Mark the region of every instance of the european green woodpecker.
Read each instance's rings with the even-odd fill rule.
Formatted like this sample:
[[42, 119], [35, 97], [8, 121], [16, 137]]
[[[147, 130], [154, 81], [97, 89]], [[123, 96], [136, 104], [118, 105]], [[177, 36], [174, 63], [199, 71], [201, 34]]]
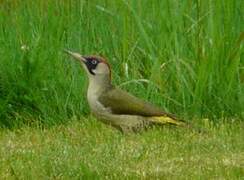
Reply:
[[64, 51], [70, 55], [80, 63], [85, 70], [89, 80], [89, 83], [87, 93], [87, 97], [88, 103], [92, 113], [98, 119], [117, 128], [126, 133], [129, 132], [136, 132], [151, 126], [152, 125], [159, 125], [170, 124], [178, 126], [186, 126], [186, 123], [184, 121], [178, 120], [172, 115], [163, 111], [159, 108], [128, 93], [112, 85], [111, 80], [111, 71], [110, 66], [107, 61], [103, 58], [98, 56], [83, 56], [77, 53], [66, 50]]

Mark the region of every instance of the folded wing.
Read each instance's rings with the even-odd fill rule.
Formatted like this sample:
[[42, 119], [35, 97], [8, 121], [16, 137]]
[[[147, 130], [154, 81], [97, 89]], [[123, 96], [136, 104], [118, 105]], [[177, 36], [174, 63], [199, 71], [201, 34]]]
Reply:
[[161, 109], [153, 105], [134, 96], [118, 88], [112, 88], [112, 89], [104, 93], [103, 94], [99, 99], [100, 103], [101, 103], [106, 107], [111, 109], [114, 114], [127, 114], [131, 115], [152, 116], [167, 116], [173, 119], [177, 119], [174, 116], [161, 110]]

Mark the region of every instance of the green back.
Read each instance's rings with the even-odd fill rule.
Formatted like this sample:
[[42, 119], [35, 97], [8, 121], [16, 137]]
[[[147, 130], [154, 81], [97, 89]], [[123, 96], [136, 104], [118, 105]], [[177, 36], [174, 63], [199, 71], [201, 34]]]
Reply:
[[151, 116], [168, 116], [174, 118], [173, 115], [167, 113], [163, 111], [159, 108], [153, 105], [134, 96], [118, 88], [113, 88], [103, 93], [99, 98], [100, 103], [101, 103], [106, 107], [110, 108], [114, 114], [128, 114], [132, 115]]

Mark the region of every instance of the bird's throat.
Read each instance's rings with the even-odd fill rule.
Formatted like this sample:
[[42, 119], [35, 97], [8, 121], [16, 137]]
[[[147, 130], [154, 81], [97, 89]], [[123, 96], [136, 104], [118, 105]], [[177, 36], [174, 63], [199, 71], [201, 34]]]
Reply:
[[[87, 97], [88, 103], [90, 107], [92, 112], [101, 111], [106, 111], [106, 109], [99, 101], [99, 97], [105, 92], [109, 90], [112, 86], [110, 80], [105, 77], [99, 76], [100, 77], [92, 76], [94, 77], [89, 77], [89, 83], [87, 93]], [[99, 78], [104, 78], [102, 79], [97, 79]]]
[[89, 83], [87, 92], [87, 96], [89, 104], [90, 104], [94, 103], [91, 101], [97, 101], [97, 100], [101, 95], [112, 87], [111, 83], [110, 78], [109, 76], [104, 76], [102, 75], [98, 76], [94, 75], [96, 76], [89, 76]]
[[103, 90], [107, 90], [106, 89], [111, 87], [111, 81], [109, 76], [101, 75], [97, 76], [99, 75], [95, 75], [93, 76], [89, 76], [89, 81], [88, 92], [93, 92], [93, 94], [99, 94], [105, 91]]

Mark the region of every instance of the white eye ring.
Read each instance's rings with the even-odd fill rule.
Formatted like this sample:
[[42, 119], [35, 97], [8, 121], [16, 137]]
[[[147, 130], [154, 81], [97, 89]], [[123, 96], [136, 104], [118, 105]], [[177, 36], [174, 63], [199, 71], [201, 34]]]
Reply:
[[96, 60], [92, 60], [91, 62], [93, 65], [97, 64], [97, 61]]

